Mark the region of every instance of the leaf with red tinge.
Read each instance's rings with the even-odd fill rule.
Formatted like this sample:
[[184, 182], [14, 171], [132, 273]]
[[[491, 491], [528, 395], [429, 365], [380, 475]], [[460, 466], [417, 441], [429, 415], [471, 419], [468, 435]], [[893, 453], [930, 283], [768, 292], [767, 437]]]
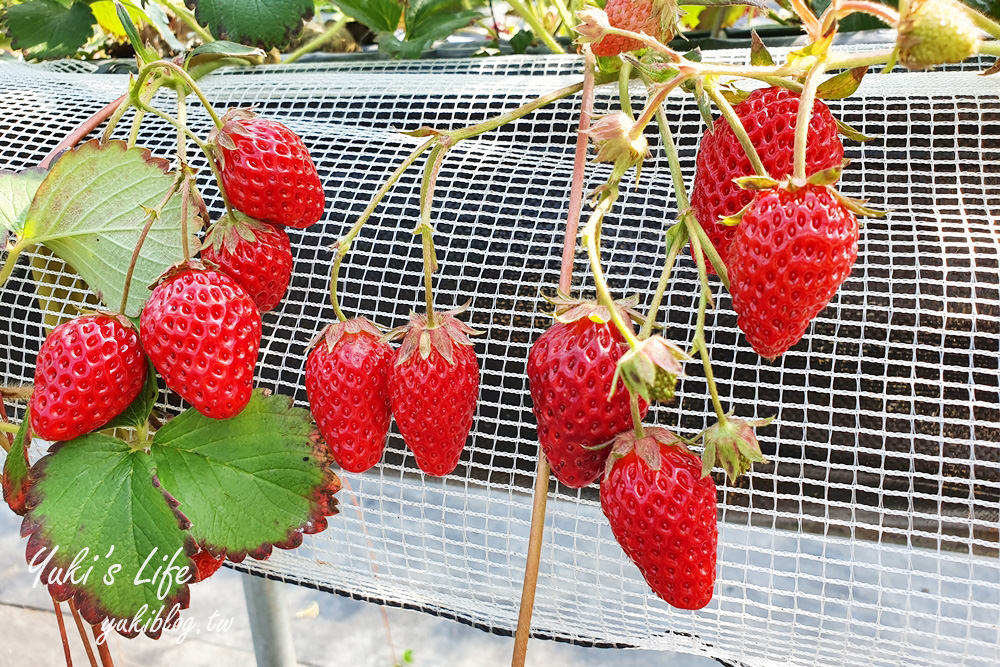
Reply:
[[320, 532], [327, 527], [325, 516], [337, 513], [334, 495], [340, 488], [339, 478], [328, 468], [331, 459], [306, 410], [293, 407], [290, 398], [256, 391], [245, 409], [233, 418], [222, 420], [208, 419], [193, 409], [179, 415], [156, 433], [151, 449], [157, 472], [165, 488], [182, 502], [186, 516], [191, 520], [191, 533], [198, 544], [215, 554], [225, 554], [231, 562], [240, 562], [248, 555], [261, 560], [270, 556], [273, 547], [288, 549], [298, 547], [304, 535]]
[[2, 491], [4, 500], [15, 514], [23, 516], [26, 510], [26, 495], [30, 482], [30, 477], [27, 450], [30, 443], [30, 428], [27, 410], [19, 429], [12, 442], [3, 466], [2, 481]]
[[176, 620], [181, 609], [188, 608], [190, 582], [195, 575], [189, 556], [197, 550], [187, 530], [189, 522], [178, 510], [178, 502], [162, 489], [152, 470], [152, 457], [120, 440], [100, 434], [91, 434], [57, 445], [31, 468], [32, 483], [27, 496], [27, 511], [20, 534], [27, 537], [26, 558], [29, 565], [39, 567], [41, 581], [57, 601], [73, 599], [86, 622], [97, 625], [107, 618], [121, 635], [132, 637], [142, 632], [155, 639]]
[[816, 91], [816, 96], [821, 99], [842, 99], [853, 95], [859, 87], [862, 80], [870, 67], [864, 66], [844, 71], [834, 76], [819, 84]]

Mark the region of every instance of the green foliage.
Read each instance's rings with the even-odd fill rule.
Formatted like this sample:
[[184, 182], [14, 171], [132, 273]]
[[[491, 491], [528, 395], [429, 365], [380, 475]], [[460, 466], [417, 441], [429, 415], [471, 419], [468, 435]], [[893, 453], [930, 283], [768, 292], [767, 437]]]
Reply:
[[191, 532], [198, 543], [233, 554], [252, 552], [285, 541], [317, 512], [317, 490], [325, 484], [325, 459], [318, 456], [311, 439], [314, 428], [307, 410], [293, 407], [290, 399], [282, 396], [265, 396], [256, 391], [247, 407], [237, 416], [227, 420], [210, 419], [191, 409], [173, 419], [155, 434], [151, 450], [159, 477], [165, 488], [180, 500], [187, 516], [192, 522]]
[[[483, 16], [478, 10], [461, 10], [461, 4], [456, 0], [410, 0], [405, 7], [394, 0], [334, 0], [344, 14], [362, 23], [377, 33], [380, 51], [396, 58], [417, 58], [436, 41], [444, 39], [456, 31], [469, 25]], [[401, 40], [394, 33], [402, 18], [404, 25], [404, 36]]]
[[[43, 243], [76, 271], [108, 307], [117, 308], [123, 292], [125, 275], [149, 208], [157, 206], [174, 183], [175, 176], [167, 172], [166, 160], [152, 158], [148, 150], [137, 148], [126, 149], [125, 142], [113, 141], [103, 144], [91, 141], [60, 157], [40, 185], [26, 217], [18, 247]], [[163, 209], [144, 243], [135, 268], [125, 314], [136, 315], [149, 295], [148, 287], [165, 269], [183, 258], [179, 243], [181, 198], [174, 196]], [[188, 213], [189, 236], [194, 247], [201, 222], [198, 210], [192, 201]]]
[[13, 234], [18, 235], [22, 233], [25, 220], [30, 206], [36, 192], [46, 175], [46, 171], [41, 169], [31, 169], [20, 172], [0, 171], [0, 226]]
[[[33, 540], [45, 547], [45, 551], [36, 555], [29, 552], [28, 559], [39, 563], [57, 547], [51, 562], [53, 566], [65, 568], [82, 552], [88, 565], [97, 557], [102, 566], [76, 586], [81, 608], [97, 608], [110, 617], [128, 619], [138, 615], [140, 622], [150, 622], [162, 606], [169, 607], [186, 596], [187, 585], [172, 577], [165, 581], [134, 583], [141, 571], [141, 579], [150, 579], [155, 569], [176, 554], [175, 566], [184, 567], [190, 564], [186, 553], [193, 545], [184, 528], [187, 522], [175, 509], [154, 479], [151, 457], [141, 450], [133, 450], [125, 442], [99, 434], [91, 434], [57, 446], [32, 469], [35, 480], [31, 493], [35, 504], [27, 515], [26, 525], [33, 527]], [[121, 567], [110, 580], [103, 578], [113, 564]], [[143, 566], [148, 557], [152, 563]]]
[[146, 361], [147, 371], [146, 380], [139, 394], [125, 410], [102, 428], [102, 430], [120, 427], [128, 427], [140, 429], [146, 425], [159, 393], [156, 370], [147, 357]]
[[[19, 429], [11, 445], [4, 462], [2, 477], [2, 491], [4, 500], [15, 513], [21, 515], [25, 514], [25, 503], [29, 477], [27, 450], [30, 443], [29, 436], [29, 415], [26, 411]], [[6, 435], [0, 434], [5, 439]]]
[[304, 21], [312, 17], [314, 13], [314, 0], [255, 0], [251, 2], [244, 0], [189, 0], [188, 4], [193, 7], [196, 19], [210, 30], [214, 36], [247, 45], [257, 46], [267, 49], [286, 45], [301, 32]]
[[236, 58], [250, 64], [258, 65], [263, 63], [266, 55], [261, 49], [247, 46], [224, 40], [218, 40], [197, 47], [187, 53], [184, 62], [185, 70], [216, 60], [224, 58]]
[[57, 58], [74, 55], [94, 33], [95, 18], [88, 4], [75, 3], [71, 0], [30, 0], [23, 3], [9, 6], [4, 12], [4, 23], [13, 48], [20, 49], [27, 59]]

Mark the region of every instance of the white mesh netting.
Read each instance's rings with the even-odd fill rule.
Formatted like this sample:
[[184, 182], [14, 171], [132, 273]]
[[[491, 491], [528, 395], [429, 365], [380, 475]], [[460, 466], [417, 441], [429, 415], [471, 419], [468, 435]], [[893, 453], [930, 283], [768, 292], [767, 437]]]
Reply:
[[[848, 145], [843, 190], [891, 213], [862, 223], [859, 260], [851, 277], [797, 346], [774, 364], [759, 359], [740, 336], [727, 294], [718, 286], [708, 336], [724, 402], [742, 416], [778, 416], [760, 435], [769, 460], [733, 486], [719, 481], [720, 548], [716, 598], [699, 613], [675, 611], [654, 596], [617, 545], [600, 511], [596, 486], [579, 491], [552, 485], [533, 626], [537, 635], [584, 643], [672, 649], [754, 664], [999, 664], [1000, 660], [1000, 382], [1000, 228], [992, 217], [1000, 207], [1000, 78], [961, 72], [869, 76], [855, 97], [829, 103], [836, 115], [875, 139]], [[398, 435], [392, 434], [383, 464], [362, 475], [347, 474], [341, 515], [299, 549], [239, 567], [282, 580], [424, 610], [506, 634], [516, 626], [537, 448], [524, 368], [529, 345], [549, 323], [540, 295], [555, 290], [569, 187], [578, 96], [449, 151], [439, 180], [434, 212], [440, 261], [439, 307], [472, 300], [470, 321], [489, 332], [476, 343], [484, 373], [473, 434], [457, 471], [444, 479], [421, 477]], [[307, 343], [333, 315], [327, 301], [330, 246], [351, 224], [374, 192], [417, 141], [393, 130], [468, 125], [580, 79], [576, 57], [515, 58], [293, 66], [218, 73], [203, 84], [215, 105], [249, 105], [292, 126], [310, 146], [329, 196], [324, 221], [292, 236], [297, 275], [284, 304], [266, 316], [258, 384], [305, 402], [302, 358]], [[73, 127], [126, 90], [126, 76], [5, 64], [0, 69], [0, 167], [14, 170], [34, 165]], [[421, 302], [419, 240], [410, 235], [418, 214], [419, 169], [415, 165], [381, 205], [344, 265], [344, 309], [396, 326]], [[653, 156], [604, 226], [605, 265], [617, 294], [638, 293], [648, 302], [665, 252], [663, 231], [676, 214], [666, 164], [651, 133]], [[34, 284], [54, 277], [55, 264], [36, 254], [20, 266], [1, 295], [0, 362], [5, 383], [31, 381], [34, 356], [45, 334]], [[675, 404], [651, 411], [650, 419], [690, 435], [709, 424], [711, 409], [699, 365], [689, 364]], [[698, 276], [688, 255], [680, 259], [664, 304], [665, 335], [684, 346], [692, 337]], [[690, 98], [675, 96], [666, 105], [689, 181], [702, 122]], [[139, 142], [167, 156], [175, 140], [165, 124], [149, 121]], [[71, 314], [79, 296], [72, 288], [50, 295], [50, 306]], [[203, 193], [216, 214], [220, 204], [202, 168]], [[611, 90], [598, 90], [598, 113], [615, 103]], [[578, 285], [590, 286], [586, 262], [578, 257]], [[607, 169], [589, 169], [588, 187], [604, 181]], [[207, 118], [195, 114], [196, 132], [208, 132]], [[746, 53], [721, 53], [710, 57], [744, 59]]]

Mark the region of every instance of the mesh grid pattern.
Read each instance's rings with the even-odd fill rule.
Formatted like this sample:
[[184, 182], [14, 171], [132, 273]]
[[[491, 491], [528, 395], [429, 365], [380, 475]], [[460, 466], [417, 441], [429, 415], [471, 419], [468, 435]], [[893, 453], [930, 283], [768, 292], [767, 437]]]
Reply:
[[[835, 114], [875, 140], [848, 144], [843, 190], [891, 212], [885, 218], [864, 220], [855, 271], [800, 343], [774, 364], [759, 359], [741, 336], [725, 290], [717, 285], [706, 332], [723, 401], [745, 417], [777, 416], [760, 434], [769, 461], [733, 485], [719, 481], [720, 533], [718, 581], [714, 601], [698, 613], [674, 611], [655, 597], [617, 545], [600, 510], [596, 486], [579, 491], [552, 484], [533, 627], [538, 635], [578, 642], [679, 650], [753, 664], [997, 664], [1000, 660], [1000, 255], [1000, 229], [994, 219], [1000, 197], [1000, 80], [958, 73], [870, 75], [854, 98], [829, 103]], [[343, 474], [342, 514], [300, 548], [240, 567], [283, 580], [419, 608], [506, 633], [516, 626], [537, 448], [524, 368], [530, 344], [549, 323], [541, 294], [555, 292], [572, 169], [576, 96], [449, 151], [438, 184], [433, 214], [441, 269], [435, 291], [440, 309], [472, 299], [470, 320], [488, 333], [477, 341], [483, 381], [473, 434], [456, 472], [444, 480], [422, 477], [394, 428], [383, 463], [363, 475]], [[258, 384], [305, 403], [303, 372], [306, 344], [333, 315], [328, 303], [330, 245], [350, 227], [373, 193], [418, 142], [393, 130], [469, 125], [579, 79], [575, 58], [545, 57], [279, 67], [210, 77], [203, 87], [218, 106], [249, 105], [290, 125], [310, 146], [329, 196], [324, 222], [291, 236], [297, 266], [292, 288], [280, 308], [265, 316]], [[6, 65], [0, 67], [0, 168], [19, 169], [35, 164], [73, 127], [125, 90], [127, 77]], [[341, 292], [344, 309], [395, 326], [421, 305], [419, 240], [410, 233], [418, 217], [419, 167], [415, 164], [378, 208], [343, 267]], [[604, 264], [617, 295], [637, 293], [648, 303], [665, 253], [663, 231], [676, 214], [665, 160], [650, 132], [653, 156], [604, 225]], [[45, 336], [34, 283], [60, 277], [58, 262], [30, 253], [1, 294], [0, 361], [6, 383], [31, 381], [34, 356]], [[699, 365], [688, 364], [675, 404], [652, 409], [649, 420], [691, 436], [713, 422], [710, 401]], [[660, 313], [665, 335], [683, 346], [693, 337], [698, 272], [688, 255], [680, 258]], [[666, 106], [689, 182], [702, 121], [689, 98], [676, 96]], [[165, 124], [150, 121], [139, 142], [166, 156], [175, 143]], [[71, 314], [83, 293], [78, 285], [50, 296], [55, 308]], [[207, 204], [217, 215], [221, 207], [203, 161], [194, 158]], [[587, 262], [577, 256], [577, 287], [590, 289]], [[609, 171], [599, 165], [588, 169], [588, 188], [601, 184]], [[614, 95], [599, 88], [597, 112], [613, 109]], [[207, 133], [208, 118], [193, 114], [195, 132]], [[163, 409], [178, 409], [177, 397], [163, 395]], [[705, 55], [739, 61], [745, 52]]]

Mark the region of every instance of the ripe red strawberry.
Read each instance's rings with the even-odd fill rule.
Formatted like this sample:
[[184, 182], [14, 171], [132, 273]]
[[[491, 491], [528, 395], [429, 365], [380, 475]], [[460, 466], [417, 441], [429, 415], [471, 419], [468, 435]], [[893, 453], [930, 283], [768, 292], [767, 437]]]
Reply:
[[412, 313], [409, 324], [394, 331], [391, 336], [404, 335], [389, 381], [392, 413], [405, 443], [413, 451], [419, 468], [429, 475], [444, 476], [453, 471], [457, 465], [472, 426], [479, 390], [479, 367], [473, 344], [468, 336], [476, 331], [455, 317], [461, 310], [434, 314], [434, 326], [429, 328], [426, 316]]
[[45, 340], [37, 356], [33, 392], [30, 402], [31, 427], [37, 437], [54, 441], [70, 440], [99, 428], [121, 413], [138, 395], [145, 381], [147, 369], [138, 334], [132, 324], [122, 316], [99, 314], [80, 317], [56, 326]]
[[368, 470], [380, 460], [384, 450], [390, 422], [389, 377], [396, 353], [384, 340], [375, 325], [363, 318], [332, 324], [325, 328], [306, 361], [305, 384], [311, 411], [334, 458], [343, 469], [358, 473]]
[[229, 275], [251, 296], [261, 313], [268, 312], [277, 306], [286, 293], [294, 266], [288, 234], [280, 227], [246, 218], [234, 220], [228, 214], [217, 222], [209, 232], [201, 253], [202, 259], [218, 266], [221, 271]]
[[825, 306], [850, 273], [857, 256], [858, 226], [855, 216], [826, 186], [808, 185], [792, 191], [779, 187], [758, 192], [739, 224], [729, 267], [733, 308], [738, 315], [738, 324], [755, 350], [763, 357], [773, 358], [782, 354], [802, 337], [809, 323]]
[[[657, 0], [607, 0], [604, 9], [611, 26], [625, 30], [644, 33], [667, 42], [672, 36], [673, 21], [666, 22], [667, 27], [663, 27], [663, 12], [669, 6]], [[592, 45], [592, 52], [598, 56], [613, 56], [643, 48], [642, 42], [632, 38], [615, 35], [607, 35]]]
[[690, 610], [703, 609], [711, 600], [715, 581], [718, 533], [716, 519], [716, 487], [711, 477], [701, 475], [701, 461], [685, 447], [673, 433], [661, 428], [645, 428], [645, 438], [637, 440], [633, 432], [622, 433], [616, 440], [605, 477], [600, 486], [601, 507], [621, 548], [637, 566], [651, 589], [663, 600], [675, 607]]
[[218, 419], [229, 418], [241, 412], [251, 397], [253, 376], [261, 339], [261, 318], [253, 300], [232, 278], [218, 271], [199, 269], [193, 264], [168, 274], [155, 288], [141, 315], [140, 337], [146, 352], [166, 384], [205, 416]]
[[[610, 448], [592, 449], [609, 442], [618, 434], [631, 428], [632, 424], [628, 390], [620, 382], [613, 397], [608, 398], [619, 358], [628, 351], [628, 346], [610, 319], [607, 309], [592, 302], [568, 302], [562, 299], [557, 305], [568, 308], [557, 316], [557, 322], [535, 341], [529, 353], [527, 371], [539, 441], [557, 480], [567, 486], [579, 488], [589, 485], [602, 473]], [[649, 406], [640, 399], [640, 411], [644, 416]]]
[[212, 135], [217, 146], [218, 160], [225, 189], [231, 203], [237, 210], [259, 220], [303, 229], [318, 221], [322, 216], [325, 205], [325, 194], [315, 166], [306, 147], [300, 137], [280, 122], [258, 117], [247, 109], [230, 109], [223, 118], [224, 126]]
[[[737, 137], [721, 115], [714, 123], [714, 131], [706, 129], [701, 139], [696, 160], [696, 173], [691, 196], [691, 206], [697, 220], [705, 231], [728, 269], [732, 243], [738, 227], [720, 224], [719, 218], [736, 214], [751, 201], [753, 194], [735, 184], [732, 179], [755, 174]], [[794, 137], [799, 95], [784, 88], [772, 87], [755, 91], [745, 100], [734, 107], [769, 176], [780, 181], [791, 175], [793, 167]], [[809, 126], [806, 160], [806, 175], [842, 165], [844, 152], [835, 121], [826, 104], [816, 99]], [[715, 273], [709, 262], [708, 271]]]
[[206, 579], [213, 575], [221, 566], [225, 561], [225, 555], [217, 557], [203, 549], [201, 549], [191, 557], [196, 569], [194, 581], [198, 582]]

